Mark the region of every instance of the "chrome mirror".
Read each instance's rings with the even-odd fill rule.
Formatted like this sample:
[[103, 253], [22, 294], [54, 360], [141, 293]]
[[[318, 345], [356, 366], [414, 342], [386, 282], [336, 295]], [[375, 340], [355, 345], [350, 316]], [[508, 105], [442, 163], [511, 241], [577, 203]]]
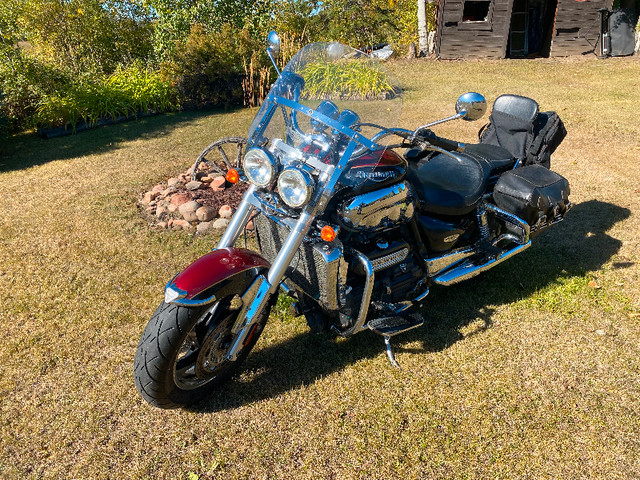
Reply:
[[458, 116], [468, 121], [474, 121], [479, 119], [484, 116], [487, 108], [487, 103], [485, 97], [479, 93], [469, 92], [462, 95], [457, 99], [455, 109]]
[[275, 68], [276, 72], [280, 75], [280, 71], [275, 60], [279, 56], [281, 43], [279, 35], [275, 31], [271, 31], [268, 35], [267, 40], [267, 44], [268, 44], [266, 52]]
[[268, 35], [267, 42], [268, 45], [267, 52], [276, 59], [279, 56], [281, 43], [279, 35], [275, 31], [271, 31]]

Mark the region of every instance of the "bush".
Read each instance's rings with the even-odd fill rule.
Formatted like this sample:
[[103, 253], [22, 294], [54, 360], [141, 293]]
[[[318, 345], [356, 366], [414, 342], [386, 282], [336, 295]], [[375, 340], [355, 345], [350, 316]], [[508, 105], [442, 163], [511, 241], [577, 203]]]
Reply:
[[6, 126], [9, 131], [16, 131], [35, 127], [37, 122], [35, 114], [42, 99], [68, 87], [71, 83], [71, 77], [66, 73], [48, 63], [32, 57], [28, 54], [19, 49], [13, 49], [5, 53], [4, 61], [0, 63], [0, 89], [4, 94], [0, 107], [0, 111], [6, 122]]
[[[221, 32], [213, 33], [205, 31], [203, 25], [194, 25], [186, 42], [178, 44], [171, 61], [163, 64], [163, 70], [177, 90], [178, 97], [182, 105], [192, 107], [241, 105], [243, 100], [242, 82], [246, 75], [245, 68], [245, 59], [252, 59], [252, 50], [261, 48], [251, 37], [247, 29], [238, 32], [228, 25], [224, 26]], [[254, 68], [258, 69], [261, 62], [256, 59]]]

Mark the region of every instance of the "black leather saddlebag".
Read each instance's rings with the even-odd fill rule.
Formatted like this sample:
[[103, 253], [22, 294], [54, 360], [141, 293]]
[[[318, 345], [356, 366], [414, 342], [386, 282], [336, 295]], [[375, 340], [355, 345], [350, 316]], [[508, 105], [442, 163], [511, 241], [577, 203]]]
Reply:
[[495, 202], [498, 207], [523, 219], [531, 226], [532, 233], [542, 230], [551, 224], [562, 219], [571, 205], [568, 198], [570, 190], [568, 181], [560, 175], [540, 165], [531, 165], [512, 170], [502, 175], [495, 186], [493, 196]]

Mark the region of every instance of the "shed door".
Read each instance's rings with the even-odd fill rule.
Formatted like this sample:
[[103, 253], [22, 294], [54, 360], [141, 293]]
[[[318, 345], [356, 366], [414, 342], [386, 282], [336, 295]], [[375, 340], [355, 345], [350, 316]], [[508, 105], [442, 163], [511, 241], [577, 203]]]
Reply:
[[508, 54], [510, 58], [541, 57], [549, 57], [553, 26], [557, 5], [557, 0], [514, 0], [513, 4], [509, 37]]

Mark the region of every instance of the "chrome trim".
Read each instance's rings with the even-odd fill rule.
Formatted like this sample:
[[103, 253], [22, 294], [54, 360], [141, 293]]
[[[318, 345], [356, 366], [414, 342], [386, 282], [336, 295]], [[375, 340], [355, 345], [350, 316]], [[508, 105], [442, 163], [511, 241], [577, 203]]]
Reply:
[[425, 259], [426, 264], [429, 276], [434, 276], [457, 263], [475, 254], [478, 251], [472, 247], [466, 247], [454, 250], [447, 254], [439, 257]]
[[415, 212], [415, 196], [410, 186], [406, 181], [353, 197], [347, 201], [338, 208], [338, 214], [345, 227], [360, 231], [371, 231], [408, 221], [412, 218]]
[[525, 250], [531, 245], [531, 240], [526, 243], [518, 246], [510, 250], [504, 252], [499, 256], [481, 265], [476, 265], [470, 262], [467, 262], [444, 273], [438, 276], [433, 279], [434, 283], [441, 285], [448, 286], [472, 278], [485, 271], [493, 267], [519, 253]]
[[173, 303], [177, 300], [181, 299], [187, 296], [188, 292], [184, 290], [179, 289], [173, 282], [177, 275], [165, 286], [164, 299], [165, 303]]
[[409, 252], [409, 248], [404, 248], [385, 256], [375, 259], [369, 259], [373, 267], [374, 271], [378, 271], [387, 268], [400, 262], [404, 260], [408, 256]]
[[225, 359], [235, 361], [244, 344], [245, 339], [253, 326], [257, 322], [259, 315], [265, 308], [272, 294], [272, 286], [263, 275], [259, 275], [242, 297], [243, 305], [242, 310], [240, 311], [232, 328], [232, 332], [236, 334], [232, 345], [225, 355]]
[[501, 209], [493, 204], [487, 203], [486, 206], [488, 211], [492, 211], [498, 218], [511, 224], [521, 229], [522, 231], [521, 239], [518, 243], [522, 244], [526, 244], [529, 240], [530, 236], [530, 226], [523, 220], [515, 215], [511, 213]]
[[243, 196], [238, 208], [231, 220], [217, 246], [218, 249], [232, 247], [239, 237], [250, 218], [255, 208], [251, 201], [258, 187], [252, 184]]
[[363, 330], [365, 321], [367, 316], [375, 279], [375, 273], [370, 261], [364, 254], [354, 249], [349, 249], [349, 253], [354, 255], [359, 259], [365, 270], [367, 276], [365, 281], [365, 285], [359, 313], [356, 323], [350, 328], [344, 331], [338, 331], [339, 335], [344, 337], [348, 337]]

